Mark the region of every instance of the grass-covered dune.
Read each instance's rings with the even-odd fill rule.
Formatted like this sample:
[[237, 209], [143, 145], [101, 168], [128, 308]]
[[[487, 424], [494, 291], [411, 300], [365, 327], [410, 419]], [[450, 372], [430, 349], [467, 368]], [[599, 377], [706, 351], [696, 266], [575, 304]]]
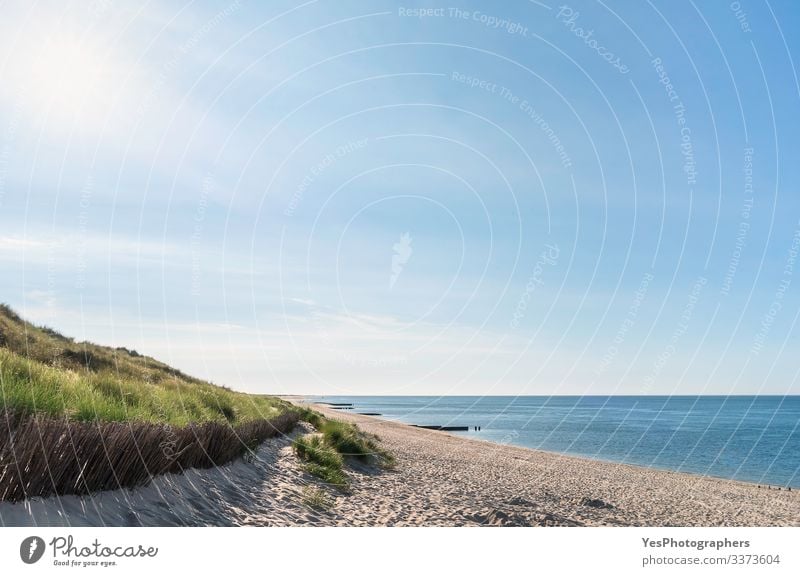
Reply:
[[392, 469], [395, 464], [394, 456], [381, 447], [377, 436], [367, 434], [351, 423], [324, 418], [312, 411], [306, 411], [303, 417], [316, 428], [317, 432], [296, 438], [293, 443], [295, 454], [304, 461], [306, 470], [329, 485], [343, 489], [347, 488], [349, 480], [344, 468], [345, 462], [355, 460], [364, 463], [374, 463], [383, 468]]
[[26, 322], [6, 305], [0, 305], [0, 500], [14, 500], [56, 494], [76, 494], [144, 484], [155, 474], [223, 464], [246, 453], [265, 439], [290, 430], [304, 414], [276, 397], [244, 394], [197, 379], [153, 359], [124, 348], [110, 348], [65, 337], [51, 329]]
[[6, 305], [0, 304], [0, 407], [56, 417], [65, 416], [74, 421], [135, 421], [167, 424], [178, 426], [200, 422], [226, 422], [234, 424], [275, 417], [289, 409], [289, 404], [275, 397], [240, 393], [194, 378], [151, 358], [125, 348], [110, 348], [86, 342], [76, 342], [48, 328], [36, 326], [23, 320]]

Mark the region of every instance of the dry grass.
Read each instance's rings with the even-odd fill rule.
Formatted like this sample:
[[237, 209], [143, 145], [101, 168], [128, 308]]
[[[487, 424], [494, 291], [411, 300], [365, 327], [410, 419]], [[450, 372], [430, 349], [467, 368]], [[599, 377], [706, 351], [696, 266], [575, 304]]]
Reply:
[[297, 412], [288, 412], [271, 420], [252, 421], [233, 427], [216, 421], [176, 428], [170, 426], [139, 422], [77, 422], [5, 411], [0, 414], [0, 500], [17, 501], [32, 497], [71, 494], [86, 494], [96, 491], [146, 485], [153, 476], [169, 472], [179, 473], [189, 468], [206, 468], [227, 463], [247, 453], [268, 438], [290, 431], [299, 419]]
[[6, 305], [0, 304], [0, 500], [15, 501], [37, 496], [75, 494], [142, 485], [158, 474], [221, 465], [248, 453], [267, 438], [289, 431], [302, 415], [289, 404], [273, 396], [241, 394], [192, 377], [151, 358], [124, 348], [109, 348], [86, 342], [78, 343], [49, 328], [28, 324]]
[[326, 511], [331, 509], [334, 503], [330, 496], [323, 490], [308, 486], [303, 490], [302, 499], [303, 503], [308, 507], [312, 509]]

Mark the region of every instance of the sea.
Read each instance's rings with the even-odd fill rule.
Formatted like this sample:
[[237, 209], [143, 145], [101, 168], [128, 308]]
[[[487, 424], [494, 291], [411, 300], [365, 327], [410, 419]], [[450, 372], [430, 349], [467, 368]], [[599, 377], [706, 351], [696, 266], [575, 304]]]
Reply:
[[411, 424], [434, 426], [467, 426], [470, 430], [451, 433], [501, 444], [507, 444], [596, 459], [776, 486], [800, 488], [800, 396], [390, 396], [317, 396], [312, 401], [353, 404], [352, 413], [378, 413], [380, 418]]

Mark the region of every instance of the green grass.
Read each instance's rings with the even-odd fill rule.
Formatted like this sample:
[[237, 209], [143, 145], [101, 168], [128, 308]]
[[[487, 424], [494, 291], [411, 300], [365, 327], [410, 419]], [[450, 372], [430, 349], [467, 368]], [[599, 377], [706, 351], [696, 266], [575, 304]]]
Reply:
[[318, 430], [320, 430], [327, 419], [320, 413], [305, 407], [296, 407], [295, 410], [299, 415], [301, 420], [309, 423]]
[[385, 468], [393, 468], [395, 461], [391, 454], [379, 445], [379, 439], [358, 429], [355, 425], [342, 421], [326, 419], [315, 412], [319, 419], [318, 434], [308, 434], [295, 439], [293, 447], [298, 457], [305, 462], [305, 470], [327, 483], [340, 488], [347, 488], [348, 480], [344, 467], [350, 458], [365, 462], [373, 462]]
[[394, 459], [387, 451], [380, 446], [378, 437], [364, 432], [359, 429], [353, 424], [336, 420], [326, 420], [321, 427], [321, 431], [326, 443], [344, 457], [351, 457], [363, 461], [373, 460], [384, 466], [389, 467], [394, 464]]
[[191, 423], [214, 421], [236, 424], [259, 419], [269, 419], [294, 408], [288, 403], [271, 396], [239, 393], [192, 377], [167, 365], [128, 349], [105, 347], [86, 342], [77, 343], [47, 327], [39, 327], [24, 321], [6, 305], [0, 304], [0, 408], [83, 421], [138, 421], [164, 423], [181, 426]]
[[109, 348], [86, 342], [78, 343], [49, 328], [36, 326], [23, 320], [7, 306], [0, 304], [0, 409], [10, 409], [25, 413], [67, 418], [77, 421], [131, 421], [165, 423], [178, 427], [193, 423], [216, 421], [234, 425], [256, 420], [271, 419], [287, 411], [294, 411], [318, 430], [320, 434], [303, 436], [295, 441], [294, 448], [309, 472], [332, 485], [342, 487], [348, 485], [344, 466], [348, 457], [391, 467], [394, 459], [379, 445], [377, 437], [366, 434], [351, 424], [326, 418], [311, 409], [295, 407], [275, 397], [240, 393], [197, 379], [158, 361], [125, 348]]
[[308, 472], [329, 484], [339, 487], [345, 487], [348, 483], [346, 475], [343, 469], [344, 459], [338, 452], [329, 445], [321, 435], [315, 434], [308, 434], [295, 439], [293, 443], [294, 450], [298, 457], [305, 461], [305, 467]]

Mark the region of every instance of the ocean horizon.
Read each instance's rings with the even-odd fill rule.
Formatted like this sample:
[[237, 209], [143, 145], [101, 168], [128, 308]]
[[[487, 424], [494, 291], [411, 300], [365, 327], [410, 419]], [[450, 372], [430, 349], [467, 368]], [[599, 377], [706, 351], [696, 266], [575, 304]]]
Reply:
[[566, 396], [329, 396], [307, 396], [314, 402], [348, 403], [353, 405], [352, 413], [380, 414], [379, 418], [415, 425], [468, 427], [467, 431], [450, 432], [460, 436], [607, 461], [782, 487], [800, 487], [800, 396], [760, 395], [634, 396], [626, 395]]

